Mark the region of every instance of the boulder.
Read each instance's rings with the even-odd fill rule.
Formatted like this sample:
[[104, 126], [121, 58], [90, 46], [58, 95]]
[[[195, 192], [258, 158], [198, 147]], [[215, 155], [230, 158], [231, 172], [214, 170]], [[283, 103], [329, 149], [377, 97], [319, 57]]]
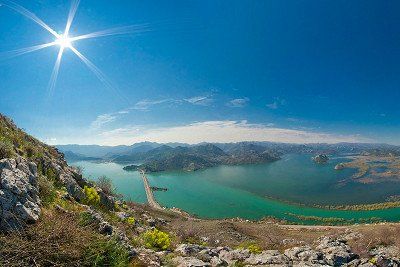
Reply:
[[321, 252], [312, 250], [313, 249], [309, 246], [303, 246], [299, 247], [296, 247], [285, 250], [284, 255], [288, 258], [294, 262], [300, 262], [319, 263], [323, 263], [323, 256]]
[[176, 253], [178, 253], [183, 256], [193, 256], [197, 254], [201, 251], [205, 249], [205, 248], [206, 247], [195, 244], [180, 244], [175, 250]]
[[40, 200], [38, 194], [39, 192], [37, 182], [38, 174], [36, 164], [19, 157], [16, 159], [4, 159], [0, 160], [0, 231], [7, 231], [21, 228], [26, 224], [33, 223], [38, 220], [41, 211], [40, 208]]
[[289, 260], [286, 256], [279, 253], [279, 251], [275, 250], [266, 250], [259, 254], [253, 254], [244, 261], [244, 263], [250, 265], [254, 265], [281, 266], [285, 266], [289, 264]]
[[243, 249], [227, 250], [224, 249], [219, 252], [219, 258], [225, 261], [229, 264], [231, 264], [237, 261], [243, 261], [249, 257], [250, 257], [250, 253], [249, 250], [245, 249]]
[[340, 266], [350, 262], [356, 258], [357, 258], [357, 255], [351, 252], [350, 247], [347, 245], [345, 240], [335, 239], [329, 237], [324, 237], [320, 239], [320, 244], [315, 248], [321, 251], [324, 255], [324, 259], [329, 265], [336, 266]]
[[172, 260], [176, 265], [178, 267], [200, 267], [211, 266], [210, 263], [207, 263], [194, 257], [184, 257], [180, 256], [173, 258], [173, 260]]

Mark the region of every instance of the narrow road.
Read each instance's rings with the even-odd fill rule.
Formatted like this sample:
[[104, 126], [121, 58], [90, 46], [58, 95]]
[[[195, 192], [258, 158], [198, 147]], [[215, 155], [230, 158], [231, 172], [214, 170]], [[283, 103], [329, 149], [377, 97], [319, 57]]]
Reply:
[[144, 171], [142, 170], [140, 170], [142, 177], [146, 193], [148, 204], [152, 207], [156, 209], [163, 209], [161, 206], [155, 199], [152, 191], [147, 178]]

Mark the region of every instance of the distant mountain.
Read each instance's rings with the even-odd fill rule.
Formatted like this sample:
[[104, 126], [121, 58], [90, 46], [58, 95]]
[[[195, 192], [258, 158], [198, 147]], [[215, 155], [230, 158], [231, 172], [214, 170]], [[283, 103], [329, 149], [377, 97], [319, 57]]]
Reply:
[[85, 156], [81, 154], [77, 154], [73, 152], [69, 151], [64, 151], [66, 152], [63, 152], [65, 158], [68, 162], [83, 161], [94, 161], [101, 160], [101, 158], [93, 157], [91, 157]]
[[[120, 156], [130, 155], [138, 153], [143, 153], [155, 148], [162, 146], [163, 144], [158, 143], [154, 142], [141, 142], [128, 146], [124, 145], [114, 146], [88, 145], [79, 145], [75, 144], [65, 145], [56, 145], [57, 149], [63, 153], [70, 152], [88, 157], [92, 157], [101, 158], [107, 160], [112, 160]], [[181, 146], [183, 147], [191, 145], [180, 143], [169, 143], [165, 145], [173, 147]]]
[[[130, 155], [129, 159], [138, 161], [142, 160], [144, 162], [141, 166], [134, 165], [125, 167], [125, 170], [135, 170], [139, 168], [149, 172], [155, 172], [171, 170], [179, 170], [192, 171], [223, 164], [229, 164], [227, 165], [254, 163], [271, 162], [279, 159], [278, 154], [270, 151], [260, 146], [244, 145], [238, 145], [238, 147], [230, 152], [226, 152], [215, 145], [211, 144], [203, 144], [189, 147], [183, 147], [179, 146], [175, 148], [165, 145], [154, 149], [144, 153], [138, 153], [135, 155]], [[125, 157], [119, 157], [117, 160], [121, 163], [129, 158]]]
[[92, 158], [107, 160], [122, 164], [142, 164], [141, 167], [146, 168], [150, 171], [170, 170], [175, 169], [194, 170], [222, 164], [234, 165], [235, 164], [248, 164], [268, 162], [279, 159], [281, 155], [292, 153], [308, 153], [316, 155], [321, 154], [333, 155], [336, 154], [369, 154], [383, 154], [400, 155], [400, 147], [386, 144], [366, 143], [346, 143], [328, 144], [324, 143], [304, 144], [299, 144], [264, 142], [213, 143], [202, 143], [197, 145], [193, 145], [178, 143], [171, 143], [163, 144], [152, 142], [142, 142], [127, 146], [118, 146], [78, 145], [61, 145], [57, 147], [61, 152], [65, 152], [67, 160], [71, 161], [82, 160], [92, 160]]
[[63, 153], [70, 152], [88, 157], [94, 157], [98, 158], [107, 159], [112, 158], [119, 155], [123, 155], [131, 153], [146, 151], [150, 150], [161, 145], [161, 144], [150, 142], [142, 142], [140, 143], [136, 143], [130, 146], [123, 145], [117, 146], [111, 146], [89, 145], [78, 145], [74, 144], [68, 145], [59, 145], [55, 146]]

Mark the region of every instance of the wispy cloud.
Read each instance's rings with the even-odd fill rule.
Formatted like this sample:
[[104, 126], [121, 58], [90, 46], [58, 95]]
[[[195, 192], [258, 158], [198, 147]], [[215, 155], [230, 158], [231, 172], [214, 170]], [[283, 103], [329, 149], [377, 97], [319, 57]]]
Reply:
[[271, 109], [277, 109], [281, 106], [285, 105], [286, 103], [286, 101], [285, 100], [278, 97], [276, 97], [272, 103], [266, 104], [266, 108], [267, 107]]
[[213, 99], [211, 97], [207, 96], [196, 96], [189, 98], [183, 100], [191, 104], [196, 105], [206, 106], [210, 105], [213, 101]]
[[91, 129], [100, 129], [103, 125], [107, 124], [116, 120], [117, 116], [114, 114], [102, 114], [98, 116], [97, 117], [91, 124]]
[[110, 145], [129, 144], [145, 141], [164, 142], [184, 142], [192, 144], [203, 142], [228, 142], [251, 141], [266, 141], [296, 143], [326, 143], [349, 142], [364, 142], [371, 141], [359, 135], [339, 135], [305, 130], [289, 129], [275, 127], [271, 124], [252, 124], [245, 121], [233, 121], [227, 120], [225, 121], [208, 121], [192, 123], [180, 126], [164, 127], [159, 127], [133, 126], [120, 128], [100, 133], [98, 137], [101, 143]]
[[228, 106], [232, 107], [239, 108], [243, 107], [247, 105], [249, 101], [249, 98], [245, 97], [244, 98], [240, 98], [234, 99], [228, 102], [227, 105]]
[[153, 100], [149, 100], [147, 99], [141, 100], [134, 105], [131, 109], [145, 111], [149, 110], [150, 107], [161, 104], [168, 103], [172, 103], [176, 102], [176, 100], [168, 98], [168, 99]]

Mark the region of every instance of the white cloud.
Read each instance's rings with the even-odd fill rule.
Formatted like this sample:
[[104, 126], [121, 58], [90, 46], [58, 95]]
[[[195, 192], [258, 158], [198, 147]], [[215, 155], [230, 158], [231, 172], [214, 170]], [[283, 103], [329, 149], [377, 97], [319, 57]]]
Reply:
[[196, 96], [183, 100], [191, 104], [196, 105], [208, 106], [213, 100], [213, 99], [207, 96]]
[[145, 99], [136, 103], [131, 109], [146, 111], [152, 106], [165, 103], [169, 103], [176, 102], [175, 100], [171, 99], [152, 100], [151, 100]]
[[240, 108], [246, 106], [249, 101], [249, 98], [245, 97], [244, 98], [240, 98], [234, 99], [228, 102], [227, 105], [231, 107]]
[[99, 143], [109, 145], [130, 144], [145, 141], [150, 141], [166, 143], [167, 142], [183, 142], [193, 144], [203, 142], [229, 142], [252, 141], [265, 141], [295, 143], [326, 143], [349, 142], [365, 142], [371, 141], [358, 135], [337, 135], [325, 133], [272, 127], [274, 125], [268, 124], [252, 124], [245, 121], [225, 121], [209, 121], [192, 123], [180, 126], [154, 128], [142, 126], [134, 126], [115, 129], [111, 131], [106, 131], [99, 134]]
[[104, 125], [114, 121], [118, 118], [117, 117], [115, 114], [104, 114], [97, 116], [97, 117], [91, 124], [91, 129], [98, 129], [102, 127]]

